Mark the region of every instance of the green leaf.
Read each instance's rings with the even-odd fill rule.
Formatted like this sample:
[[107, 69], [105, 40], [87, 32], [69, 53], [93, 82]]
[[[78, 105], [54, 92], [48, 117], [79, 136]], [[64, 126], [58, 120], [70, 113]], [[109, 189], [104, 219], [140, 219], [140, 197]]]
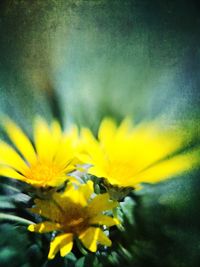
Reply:
[[34, 224], [34, 222], [20, 217], [18, 216], [4, 213], [0, 213], [0, 220], [7, 221], [15, 222], [21, 224], [23, 224], [27, 225]]
[[0, 196], [0, 209], [14, 209], [15, 207], [15, 206], [10, 199], [10, 196]]

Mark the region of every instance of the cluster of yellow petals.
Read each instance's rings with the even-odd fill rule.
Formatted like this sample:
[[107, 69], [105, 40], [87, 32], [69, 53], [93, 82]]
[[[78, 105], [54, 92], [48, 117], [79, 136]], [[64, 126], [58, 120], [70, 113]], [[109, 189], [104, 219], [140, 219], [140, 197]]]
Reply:
[[199, 161], [200, 149], [198, 148], [186, 153], [178, 153], [190, 139], [192, 137], [179, 129], [166, 129], [161, 125], [159, 121], [154, 121], [140, 124], [134, 127], [129, 119], [124, 120], [118, 128], [116, 124], [112, 119], [104, 119], [101, 124], [98, 133], [98, 139], [96, 139], [90, 130], [86, 128], [81, 131], [83, 149], [84, 151], [81, 156], [81, 160], [90, 164], [89, 173], [98, 177], [106, 178], [108, 183], [122, 187], [127, 187], [140, 188], [142, 183], [154, 183], [180, 174], [198, 165]]
[[178, 153], [183, 147], [190, 137], [180, 130], [169, 129], [165, 129], [161, 126], [159, 121], [155, 121], [139, 124], [134, 127], [129, 119], [125, 119], [118, 128], [116, 124], [112, 119], [105, 118], [101, 124], [98, 133], [98, 138], [96, 139], [90, 130], [86, 128], [81, 129], [81, 137], [79, 137], [77, 127], [72, 127], [68, 132], [63, 133], [59, 124], [55, 120], [50, 126], [41, 118], [37, 118], [34, 125], [34, 147], [30, 140], [18, 126], [8, 118], [4, 123], [4, 128], [16, 149], [4, 142], [0, 140], [0, 175], [9, 177], [23, 181], [37, 187], [57, 187], [70, 178], [68, 174], [76, 169], [76, 164], [81, 163], [89, 164], [89, 173], [98, 177], [107, 179], [108, 183], [122, 187], [127, 187], [140, 188], [140, 183], [154, 183], [180, 174], [198, 165], [199, 159], [199, 148], [195, 150], [184, 153]]
[[[108, 193], [95, 195], [92, 180], [81, 184], [77, 181], [73, 184], [73, 171], [81, 169], [76, 166], [88, 166], [88, 173], [103, 179], [115, 192], [115, 188], [120, 188], [125, 191], [130, 188], [140, 188], [142, 183], [154, 183], [178, 175], [199, 165], [199, 147], [184, 153], [179, 153], [191, 137], [180, 130], [166, 129], [157, 121], [139, 124], [134, 127], [129, 119], [125, 119], [118, 127], [112, 119], [105, 118], [101, 123], [97, 139], [88, 128], [81, 129], [80, 137], [76, 126], [72, 127], [68, 132], [62, 132], [59, 122], [53, 121], [49, 127], [46, 121], [38, 117], [35, 121], [34, 126], [33, 143], [27, 136], [20, 127], [8, 118], [4, 120], [3, 126], [11, 142], [12, 146], [0, 140], [0, 175], [20, 180], [33, 186], [44, 189], [51, 187], [56, 189], [48, 198], [36, 199], [35, 204], [31, 211], [45, 218], [46, 221], [28, 226], [30, 231], [42, 233], [55, 231], [59, 232], [51, 243], [48, 258], [53, 259], [59, 250], [62, 257], [66, 255], [72, 250], [74, 239], [79, 239], [85, 248], [93, 252], [97, 251], [97, 244], [108, 246], [112, 244], [108, 236], [104, 233], [103, 229], [118, 224], [117, 220], [105, 214], [105, 211], [111, 210], [118, 205], [116, 201], [111, 201]], [[55, 191], [67, 180], [72, 180], [67, 185], [64, 192], [60, 193]]]
[[61, 185], [65, 181], [70, 178], [66, 175], [74, 170], [77, 163], [79, 163], [77, 157], [78, 131], [76, 127], [72, 127], [68, 132], [63, 133], [59, 124], [57, 121], [53, 121], [49, 128], [46, 121], [39, 117], [35, 120], [34, 127], [34, 146], [31, 141], [18, 125], [9, 119], [4, 120], [4, 128], [15, 148], [12, 147], [3, 141], [0, 141], [0, 175], [20, 180], [37, 187], [56, 187]]
[[56, 231], [60, 231], [61, 233], [57, 235], [51, 243], [48, 258], [52, 260], [60, 249], [61, 256], [64, 256], [72, 250], [74, 238], [78, 238], [87, 249], [93, 252], [97, 251], [97, 245], [99, 244], [107, 246], [111, 246], [111, 241], [105, 234], [102, 229], [102, 226], [110, 227], [118, 223], [117, 219], [116, 219], [104, 214], [105, 211], [110, 210], [117, 206], [117, 202], [109, 200], [109, 196], [107, 193], [96, 195], [94, 195], [93, 185], [93, 181], [89, 181], [85, 184], [80, 184], [79, 186], [71, 184], [68, 185], [64, 193], [54, 193], [51, 200], [43, 200], [35, 199], [35, 207], [31, 208], [31, 211], [48, 219], [42, 223], [30, 225], [28, 229], [31, 231], [42, 233]]

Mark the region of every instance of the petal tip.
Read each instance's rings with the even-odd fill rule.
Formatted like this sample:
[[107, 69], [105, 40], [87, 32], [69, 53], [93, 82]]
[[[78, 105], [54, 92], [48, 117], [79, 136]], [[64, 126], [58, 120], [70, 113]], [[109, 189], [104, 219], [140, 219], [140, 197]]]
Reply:
[[31, 232], [34, 232], [35, 227], [33, 226], [35, 225], [29, 225], [27, 229]]

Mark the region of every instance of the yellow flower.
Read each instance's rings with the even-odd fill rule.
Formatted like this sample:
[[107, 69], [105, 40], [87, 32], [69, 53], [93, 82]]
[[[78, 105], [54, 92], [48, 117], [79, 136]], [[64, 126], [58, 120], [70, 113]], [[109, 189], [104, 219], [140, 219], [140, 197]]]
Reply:
[[199, 156], [199, 150], [194, 151], [182, 154], [177, 153], [189, 138], [188, 134], [181, 131], [182, 130], [165, 129], [165, 127], [161, 127], [159, 121], [155, 121], [147, 123], [140, 123], [137, 127], [133, 127], [131, 122], [129, 119], [125, 119], [118, 128], [113, 120], [106, 118], [101, 123], [98, 133], [98, 140], [94, 137], [89, 129], [83, 128], [81, 133], [84, 152], [81, 156], [81, 158], [85, 163], [92, 164], [88, 172], [91, 174], [101, 178], [106, 178], [109, 184], [121, 187], [127, 187], [140, 188], [142, 182], [150, 183], [154, 183], [178, 174], [184, 171], [189, 170], [192, 166], [197, 165]]
[[57, 235], [51, 243], [48, 258], [52, 260], [60, 249], [61, 256], [64, 256], [70, 252], [72, 248], [74, 238], [78, 238], [87, 249], [93, 252], [97, 251], [97, 244], [99, 243], [106, 246], [111, 246], [111, 241], [102, 230], [102, 225], [109, 227], [118, 223], [117, 220], [102, 213], [105, 211], [112, 209], [117, 206], [117, 202], [111, 201], [109, 199], [109, 195], [106, 193], [94, 196], [93, 185], [93, 181], [89, 181], [85, 184], [83, 184], [76, 188], [71, 184], [68, 185], [64, 193], [54, 193], [51, 201], [43, 200], [36, 200], [35, 202], [36, 206], [31, 209], [34, 213], [41, 215], [49, 220], [38, 224], [33, 224], [28, 227], [30, 231], [42, 233], [54, 231], [62, 232]]
[[68, 180], [67, 174], [75, 169], [75, 165], [77, 161], [75, 157], [78, 137], [78, 133], [76, 127], [73, 127], [68, 133], [62, 133], [59, 123], [57, 121], [53, 121], [49, 128], [47, 124], [42, 118], [38, 117], [35, 121], [34, 128], [34, 147], [30, 140], [18, 125], [17, 126], [14, 122], [7, 118], [4, 120], [3, 125], [6, 132], [16, 149], [12, 147], [4, 141], [0, 141], [0, 175], [20, 180], [36, 187], [55, 187], [61, 185], [67, 178]]

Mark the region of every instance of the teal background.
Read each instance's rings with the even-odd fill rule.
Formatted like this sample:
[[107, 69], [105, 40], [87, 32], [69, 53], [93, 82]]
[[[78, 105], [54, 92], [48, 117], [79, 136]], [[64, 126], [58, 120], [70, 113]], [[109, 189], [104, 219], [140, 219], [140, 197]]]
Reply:
[[[52, 117], [57, 117], [65, 128], [71, 122], [90, 127], [95, 133], [103, 116], [112, 116], [118, 121], [129, 114], [136, 122], [162, 116], [167, 124], [174, 124], [189, 121], [199, 137], [199, 122], [200, 48], [200, 19], [199, 15], [200, 7], [198, 1], [115, 0], [89, 1], [40, 0], [32, 1], [15, 0], [5, 1], [1, 0], [0, 5], [0, 113], [8, 115], [15, 120], [31, 135], [32, 121], [36, 114], [40, 114], [50, 121]], [[89, 255], [85, 257], [76, 251], [77, 261], [72, 254], [64, 260], [67, 266], [117, 266], [190, 267], [199, 266], [200, 256], [199, 181], [199, 170], [153, 186], [146, 185], [143, 190], [133, 195], [134, 201], [128, 199], [123, 216], [128, 217], [126, 221], [126, 230], [120, 233], [113, 231], [114, 247], [105, 255]], [[25, 226], [3, 220], [0, 227], [0, 266], [64, 266], [63, 259], [56, 258], [54, 262], [44, 263], [48, 249], [43, 246], [43, 236], [27, 233]], [[4, 188], [5, 184], [14, 182], [1, 178], [0, 212], [10, 213], [31, 219], [30, 215], [22, 210], [23, 196]], [[0, 136], [4, 138], [3, 131]]]

